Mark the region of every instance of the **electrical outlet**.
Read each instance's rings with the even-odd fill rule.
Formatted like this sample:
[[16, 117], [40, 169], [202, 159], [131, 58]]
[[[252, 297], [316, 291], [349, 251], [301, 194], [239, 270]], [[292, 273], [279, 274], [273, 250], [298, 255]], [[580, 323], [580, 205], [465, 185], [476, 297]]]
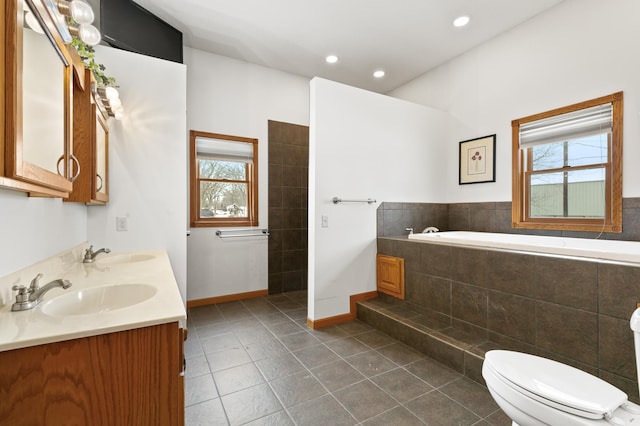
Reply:
[[127, 218], [125, 217], [116, 217], [116, 231], [120, 232], [123, 231], [127, 231], [128, 229]]
[[322, 215], [321, 220], [322, 221], [322, 225], [320, 225], [324, 228], [328, 228], [329, 227], [328, 220], [328, 216], [326, 215]]

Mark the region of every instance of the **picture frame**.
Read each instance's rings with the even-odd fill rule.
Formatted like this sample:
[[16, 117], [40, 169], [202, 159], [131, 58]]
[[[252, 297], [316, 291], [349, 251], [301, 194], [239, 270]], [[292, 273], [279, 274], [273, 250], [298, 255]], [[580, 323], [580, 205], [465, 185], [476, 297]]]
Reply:
[[495, 156], [496, 134], [463, 141], [459, 143], [459, 185], [480, 183], [495, 182]]

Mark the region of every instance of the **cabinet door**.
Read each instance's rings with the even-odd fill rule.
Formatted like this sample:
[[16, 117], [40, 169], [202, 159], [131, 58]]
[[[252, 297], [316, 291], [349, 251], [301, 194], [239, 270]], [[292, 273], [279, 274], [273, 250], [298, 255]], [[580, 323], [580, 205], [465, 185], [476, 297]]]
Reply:
[[404, 259], [395, 257], [377, 254], [377, 291], [402, 299], [405, 297], [404, 284]]
[[108, 203], [108, 129], [107, 118], [96, 101], [93, 92], [96, 82], [90, 70], [84, 70], [84, 84], [75, 84], [73, 94], [74, 117], [73, 126], [73, 145], [80, 167], [80, 173], [74, 184], [72, 193], [64, 201], [79, 202], [96, 205], [102, 205]]
[[184, 391], [180, 360], [180, 341], [181, 335], [178, 322], [142, 328], [0, 352], [0, 425], [86, 425], [97, 426], [130, 425], [178, 426], [184, 424]]
[[[44, 2], [40, 0], [8, 0], [5, 19], [7, 33], [5, 72], [5, 99], [4, 165], [1, 175], [12, 180], [41, 187], [40, 193], [56, 196], [60, 195], [58, 191], [71, 192], [73, 178], [78, 172], [77, 162], [72, 153], [71, 140], [73, 61]], [[25, 12], [39, 16], [42, 29], [38, 24], [34, 30], [23, 22], [22, 16]], [[25, 186], [18, 183], [14, 186], [20, 190]], [[3, 179], [0, 184], [7, 183]]]
[[94, 117], [94, 137], [95, 155], [93, 167], [93, 199], [98, 202], [103, 203], [107, 203], [109, 198], [108, 189], [108, 147], [109, 131], [106, 119], [96, 103], [93, 103]]

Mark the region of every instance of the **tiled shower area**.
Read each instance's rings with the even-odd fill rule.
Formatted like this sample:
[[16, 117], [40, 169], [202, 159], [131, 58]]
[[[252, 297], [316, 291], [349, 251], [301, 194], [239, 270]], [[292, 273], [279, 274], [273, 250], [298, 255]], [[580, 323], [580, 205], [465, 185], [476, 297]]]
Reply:
[[269, 294], [274, 294], [307, 289], [307, 270], [308, 256], [307, 243], [308, 211], [307, 207], [308, 195], [309, 127], [270, 120], [268, 124], [269, 152], [268, 156], [269, 180], [268, 220], [270, 232], [268, 247], [268, 286]]

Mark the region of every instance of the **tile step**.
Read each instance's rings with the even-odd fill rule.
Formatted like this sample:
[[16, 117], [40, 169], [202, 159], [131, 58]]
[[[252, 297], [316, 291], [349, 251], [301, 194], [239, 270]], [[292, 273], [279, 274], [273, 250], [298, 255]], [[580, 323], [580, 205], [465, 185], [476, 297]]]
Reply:
[[488, 350], [501, 348], [495, 343], [490, 341], [484, 336], [480, 336], [475, 333], [455, 327], [443, 320], [434, 319], [414, 304], [380, 294], [379, 298], [362, 301], [357, 303], [357, 317], [362, 321], [415, 349], [435, 360], [461, 373], [480, 384], [485, 385], [481, 372], [484, 355]]

